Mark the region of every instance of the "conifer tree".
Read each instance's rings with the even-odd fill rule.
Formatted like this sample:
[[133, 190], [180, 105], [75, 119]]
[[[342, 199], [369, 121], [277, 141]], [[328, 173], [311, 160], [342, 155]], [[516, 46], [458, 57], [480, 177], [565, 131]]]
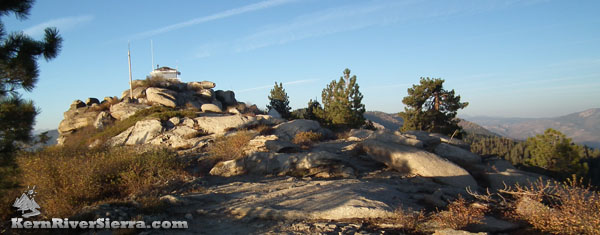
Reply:
[[580, 150], [578, 146], [572, 143], [572, 140], [559, 131], [550, 128], [545, 131], [543, 135], [538, 135], [528, 138], [526, 142], [527, 148], [531, 153], [531, 157], [526, 162], [528, 165], [535, 166], [554, 172], [561, 174], [563, 177], [567, 177], [571, 174], [576, 174], [581, 176], [587, 174], [587, 165], [581, 163], [581, 157], [579, 154]]
[[[17, 32], [7, 35], [4, 30], [4, 26], [0, 20], [0, 156], [1, 160], [9, 160], [16, 149], [15, 141], [21, 141], [26, 142], [31, 140], [31, 133], [37, 112], [32, 102], [22, 100], [17, 90], [31, 91], [35, 86], [39, 73], [37, 61], [40, 57], [49, 60], [56, 57], [60, 49], [62, 40], [56, 28], [46, 28], [44, 40], [39, 41], [33, 39], [22, 32]], [[20, 1], [11, 1], [0, 1], [0, 17], [14, 13], [18, 19], [25, 19], [28, 15], [33, 2], [28, 0]]]
[[458, 120], [455, 119], [458, 110], [466, 107], [469, 102], [460, 102], [460, 96], [455, 95], [454, 89], [449, 91], [443, 88], [444, 79], [434, 79], [421, 77], [419, 85], [413, 85], [413, 87], [408, 89], [408, 96], [404, 97], [402, 101], [406, 106], [405, 111], [399, 114], [405, 120], [401, 131], [416, 130], [420, 130], [451, 135], [458, 131], [456, 137], [461, 137], [461, 129], [458, 125]]
[[318, 118], [322, 119], [327, 124], [340, 127], [357, 127], [362, 126], [365, 122], [364, 114], [365, 110], [365, 106], [362, 102], [363, 96], [359, 90], [359, 86], [356, 81], [356, 75], [350, 76], [350, 70], [346, 68], [343, 72], [344, 75], [336, 82], [334, 79], [322, 92], [323, 110], [316, 113]]
[[277, 82], [275, 82], [274, 88], [270, 91], [270, 95], [268, 97], [270, 101], [271, 102], [267, 105], [267, 109], [269, 110], [273, 109], [277, 111], [283, 118], [289, 118], [291, 113], [290, 112], [291, 108], [289, 105], [289, 98], [287, 94], [283, 88], [282, 83], [277, 84]]

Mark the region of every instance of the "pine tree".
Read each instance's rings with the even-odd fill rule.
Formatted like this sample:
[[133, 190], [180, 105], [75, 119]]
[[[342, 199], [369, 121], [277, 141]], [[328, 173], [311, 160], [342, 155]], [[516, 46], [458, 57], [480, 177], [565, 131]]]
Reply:
[[456, 119], [457, 111], [466, 107], [469, 102], [460, 102], [460, 96], [455, 95], [454, 89], [449, 91], [443, 88], [444, 79], [434, 79], [421, 77], [419, 85], [413, 85], [413, 87], [408, 89], [408, 96], [404, 97], [402, 101], [406, 106], [405, 111], [399, 114], [405, 120], [401, 131], [416, 130], [420, 130], [451, 135], [458, 131], [457, 137], [461, 136], [461, 129], [458, 125], [458, 120]]
[[316, 113], [318, 117], [324, 121], [327, 124], [340, 127], [357, 127], [362, 126], [365, 122], [364, 114], [365, 112], [365, 106], [362, 102], [363, 96], [359, 91], [359, 87], [356, 81], [356, 75], [350, 76], [350, 70], [346, 68], [343, 72], [344, 75], [336, 82], [334, 79], [322, 92], [323, 110]]
[[277, 82], [275, 82], [274, 88], [270, 91], [270, 95], [268, 97], [270, 101], [269, 105], [267, 105], [267, 109], [269, 110], [273, 109], [277, 111], [282, 117], [286, 119], [290, 117], [290, 112], [291, 108], [289, 105], [289, 98], [287, 94], [283, 88], [282, 83], [277, 84]]
[[581, 159], [579, 146], [573, 144], [571, 139], [566, 137], [564, 134], [556, 130], [550, 128], [545, 131], [543, 135], [538, 135], [528, 138], [526, 142], [527, 148], [531, 153], [531, 157], [525, 161], [529, 165], [538, 167], [561, 174], [567, 177], [571, 174], [576, 174], [581, 176], [587, 174], [587, 165], [581, 163]]
[[[35, 40], [21, 32], [17, 32], [6, 35], [4, 30], [4, 26], [0, 21], [0, 154], [1, 160], [10, 160], [16, 148], [15, 141], [21, 141], [26, 142], [31, 140], [31, 133], [37, 112], [32, 102], [22, 100], [18, 92], [19, 88], [28, 92], [35, 87], [39, 73], [37, 61], [40, 57], [49, 60], [56, 57], [61, 47], [62, 39], [59, 35], [57, 28], [46, 28], [44, 40], [39, 41]], [[0, 17], [14, 13], [18, 19], [25, 19], [28, 15], [33, 1], [2, 1], [0, 4]]]

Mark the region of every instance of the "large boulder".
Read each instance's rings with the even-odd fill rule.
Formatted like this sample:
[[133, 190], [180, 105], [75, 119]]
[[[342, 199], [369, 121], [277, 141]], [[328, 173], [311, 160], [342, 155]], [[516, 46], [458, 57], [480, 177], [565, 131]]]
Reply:
[[100, 103], [98, 99], [96, 98], [91, 97], [87, 99], [85, 103], [88, 106], [92, 106], [94, 104], [98, 104]]
[[467, 187], [478, 188], [477, 184], [474, 178], [464, 169], [455, 164], [429, 152], [416, 148], [408, 146], [396, 144], [392, 144], [378, 141], [373, 139], [363, 141], [360, 145], [360, 148], [377, 161], [381, 162], [394, 169], [401, 172], [416, 174], [425, 177], [430, 177], [439, 182], [452, 186], [463, 188]]
[[194, 81], [188, 83], [188, 88], [195, 90], [207, 89], [211, 89], [215, 87], [217, 85], [213, 82], [208, 81], [204, 81], [198, 82]]
[[201, 111], [205, 112], [209, 112], [220, 113], [224, 111], [218, 106], [214, 104], [210, 103], [206, 104], [202, 104], [201, 107]]
[[408, 138], [404, 136], [398, 135], [395, 134], [385, 130], [377, 130], [379, 131], [374, 131], [372, 135], [371, 135], [366, 139], [372, 139], [378, 141], [397, 144], [421, 148], [425, 147], [424, 146], [423, 142], [417, 139]]
[[212, 134], [222, 135], [231, 130], [245, 127], [245, 126], [257, 123], [257, 118], [240, 115], [218, 115], [212, 116], [205, 116], [194, 118], [196, 122], [198, 127], [203, 130], [207, 133]]
[[164, 128], [159, 120], [152, 119], [150, 120], [145, 120], [137, 122], [135, 125], [129, 128], [125, 131], [114, 137], [109, 141], [110, 145], [114, 146], [125, 145], [133, 145], [146, 144], [150, 142], [154, 138], [158, 136], [163, 132]]
[[279, 139], [276, 135], [269, 135], [265, 136], [263, 135], [259, 135], [250, 140], [249, 142], [244, 148], [245, 152], [249, 154], [256, 152], [273, 152], [277, 153], [294, 151], [300, 148], [299, 146], [287, 141]]
[[349, 135], [345, 140], [352, 141], [362, 141], [368, 139], [372, 139], [383, 142], [399, 144], [421, 148], [423, 148], [423, 144], [421, 140], [409, 138], [404, 136], [395, 134], [389, 131], [383, 130], [378, 130], [376, 131], [364, 129], [353, 129], [347, 134]]
[[464, 149], [468, 150], [470, 149], [470, 145], [467, 143], [459, 139], [450, 137], [443, 134], [437, 133], [430, 133], [430, 136], [439, 138], [441, 142], [457, 146]]
[[274, 127], [275, 131], [275, 135], [284, 140], [291, 141], [296, 135], [301, 132], [306, 132], [310, 131], [320, 133], [324, 136], [327, 136], [331, 134], [331, 132], [321, 127], [319, 123], [313, 120], [299, 119], [294, 120], [280, 124]]
[[235, 94], [233, 91], [227, 90], [229, 91], [218, 90], [215, 92], [215, 96], [217, 100], [219, 100], [226, 108], [226, 106], [235, 105], [237, 102], [235, 98]]
[[112, 118], [110, 114], [107, 112], [103, 111], [99, 113], [96, 119], [93, 124], [93, 126], [97, 129], [102, 129], [107, 125], [111, 123], [113, 119]]
[[[141, 98], [146, 97], [146, 87], [137, 87], [133, 89], [133, 94], [132, 92], [133, 98], [137, 99]], [[124, 97], [129, 97], [130, 95], [129, 89], [128, 89], [122, 92], [121, 99], [126, 98]]]
[[400, 132], [396, 133], [397, 135], [404, 136], [408, 138], [416, 139], [422, 142], [423, 142], [424, 147], [427, 148], [433, 147], [441, 143], [441, 141], [439, 137], [431, 136], [430, 133], [423, 131], [406, 131], [408, 132], [404, 132], [400, 133]]
[[179, 125], [168, 131], [164, 132], [158, 136], [152, 139], [149, 143], [155, 145], [160, 146], [164, 146], [177, 149], [190, 149], [205, 146], [208, 142], [210, 138], [209, 136], [203, 136], [199, 135], [199, 131], [185, 125]]
[[335, 177], [353, 177], [355, 173], [353, 169], [344, 165], [341, 157], [335, 154], [323, 151], [318, 152], [302, 153], [291, 154], [258, 152], [244, 158], [222, 162], [217, 164], [211, 169], [210, 174], [227, 177], [236, 175], [249, 174], [263, 175], [268, 174], [303, 176], [313, 176], [326, 178]]
[[115, 104], [110, 107], [110, 113], [115, 119], [119, 120], [123, 120], [128, 118], [133, 115], [138, 111], [149, 108], [151, 107], [149, 105], [121, 102], [116, 104]]
[[167, 89], [161, 88], [151, 87], [147, 89], [146, 88], [146, 92], [147, 100], [153, 103], [159, 104], [165, 106], [175, 108], [177, 105], [176, 96], [175, 92]]
[[57, 131], [61, 134], [69, 133], [73, 131], [84, 127], [93, 125], [99, 113], [98, 111], [89, 110], [88, 108], [84, 107], [82, 108], [70, 109], [64, 113], [64, 119], [60, 123]]
[[451, 161], [457, 164], [462, 166], [476, 164], [481, 164], [481, 157], [466, 150], [465, 149], [448, 144], [442, 143], [435, 147], [434, 152], [438, 155]]
[[516, 169], [511, 163], [505, 160], [501, 159], [490, 159], [485, 162], [486, 168], [485, 172], [482, 173], [483, 178], [488, 184], [489, 188], [493, 191], [505, 188], [505, 185], [509, 187], [513, 187], [517, 184], [521, 186], [529, 186], [539, 180], [547, 181], [549, 180], [547, 177], [537, 174]]
[[75, 102], [74, 100], [70, 106], [70, 109], [76, 109], [84, 107], [86, 107], [86, 105], [83, 101], [79, 100], [75, 100]]
[[270, 109], [267, 114], [275, 118], [282, 118], [281, 114], [276, 110], [274, 109]]
[[209, 101], [213, 101], [211, 100], [215, 99], [215, 94], [213, 90], [211, 89], [203, 89], [199, 90], [195, 93], [198, 95], [203, 99]]

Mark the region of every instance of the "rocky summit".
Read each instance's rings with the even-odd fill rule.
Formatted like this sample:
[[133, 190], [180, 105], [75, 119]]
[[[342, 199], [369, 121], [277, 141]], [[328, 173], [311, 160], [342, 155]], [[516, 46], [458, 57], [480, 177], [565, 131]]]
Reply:
[[[518, 184], [525, 185], [538, 179], [539, 175], [518, 170], [505, 160], [494, 158], [483, 158], [470, 152], [468, 144], [447, 136], [418, 131], [400, 132], [383, 128], [379, 130], [353, 129], [338, 133], [323, 127], [316, 121], [300, 119], [288, 121], [237, 102], [233, 91], [212, 90], [217, 84], [208, 81], [184, 83], [176, 81], [168, 81], [150, 86], [142, 81], [135, 81], [133, 91], [125, 90], [121, 97], [107, 97], [100, 101], [94, 98], [73, 101], [59, 127], [59, 145], [67, 144], [86, 130], [105, 130], [129, 123], [111, 135], [87, 144], [91, 147], [102, 145], [109, 147], [164, 147], [176, 150], [180, 158], [195, 162], [189, 167], [194, 176], [184, 185], [166, 193], [159, 199], [171, 205], [157, 214], [145, 215], [144, 219], [187, 220], [191, 228], [184, 233], [224, 234], [270, 233], [303, 234], [357, 233], [364, 234], [378, 233], [399, 226], [389, 222], [398, 208], [429, 209], [443, 208], [459, 197], [471, 198], [470, 192], [495, 191]], [[243, 129], [249, 140], [239, 149], [244, 153], [243, 157], [227, 159], [211, 158], [208, 149], [222, 139], [239, 134]], [[511, 232], [519, 225], [488, 215], [483, 222], [469, 232]], [[90, 208], [90, 212], [103, 215], [118, 210], [119, 218], [139, 216], [125, 208], [106, 204]], [[296, 140], [300, 133], [312, 133], [320, 137], [309, 144], [302, 144]], [[431, 224], [429, 231], [447, 234], [448, 230]], [[159, 109], [174, 115], [152, 115], [151, 109]], [[166, 231], [173, 234], [183, 231]], [[464, 232], [451, 230], [452, 234]], [[151, 231], [146, 233], [161, 233], [166, 232]]]

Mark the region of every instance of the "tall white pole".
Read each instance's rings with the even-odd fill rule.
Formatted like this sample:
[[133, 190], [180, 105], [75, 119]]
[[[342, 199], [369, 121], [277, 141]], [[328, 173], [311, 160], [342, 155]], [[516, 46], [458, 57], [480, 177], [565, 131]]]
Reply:
[[153, 46], [153, 42], [151, 39], [151, 52], [152, 62], [152, 66], [151, 71], [155, 70], [154, 69], [154, 57]]
[[132, 90], [132, 77], [131, 64], [130, 47], [130, 43], [128, 43], [128, 56], [129, 72], [129, 77], [130, 93], [130, 99], [133, 100]]

